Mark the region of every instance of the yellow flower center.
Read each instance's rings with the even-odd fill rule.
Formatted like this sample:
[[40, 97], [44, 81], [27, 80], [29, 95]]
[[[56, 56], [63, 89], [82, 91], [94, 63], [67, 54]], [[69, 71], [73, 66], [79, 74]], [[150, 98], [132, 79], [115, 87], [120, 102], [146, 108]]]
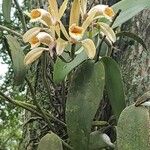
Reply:
[[39, 42], [38, 38], [36, 37], [32, 37], [30, 41], [31, 44], [35, 44]]
[[33, 19], [37, 18], [41, 16], [41, 14], [38, 10], [34, 9], [31, 11], [31, 16]]
[[107, 7], [104, 11], [105, 14], [110, 17], [113, 17], [115, 14], [112, 8], [111, 7]]
[[76, 34], [82, 34], [83, 30], [83, 28], [75, 25], [72, 25], [70, 28], [70, 32]]

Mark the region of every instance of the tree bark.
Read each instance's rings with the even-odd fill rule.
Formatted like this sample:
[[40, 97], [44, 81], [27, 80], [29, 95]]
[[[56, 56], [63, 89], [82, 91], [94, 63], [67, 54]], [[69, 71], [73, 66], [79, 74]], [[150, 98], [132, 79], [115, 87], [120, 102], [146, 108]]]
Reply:
[[136, 34], [142, 38], [146, 45], [148, 50], [146, 51], [140, 44], [136, 43], [130, 47], [129, 47], [123, 52], [121, 57], [120, 58], [120, 63], [124, 81], [126, 98], [127, 104], [130, 104], [134, 102], [138, 97], [142, 95], [149, 90], [150, 90], [150, 50], [149, 52], [150, 46], [150, 23], [149, 25], [150, 19], [150, 10], [144, 10], [131, 20], [130, 26], [131, 24], [130, 31]]

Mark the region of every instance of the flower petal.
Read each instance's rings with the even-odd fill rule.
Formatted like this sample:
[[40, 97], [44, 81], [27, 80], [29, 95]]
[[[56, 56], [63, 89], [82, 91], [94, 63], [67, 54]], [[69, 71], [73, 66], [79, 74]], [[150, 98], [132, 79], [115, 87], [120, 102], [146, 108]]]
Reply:
[[60, 17], [60, 20], [63, 15], [67, 7], [68, 1], [69, 0], [64, 0], [64, 1], [60, 7], [59, 12], [59, 19]]
[[82, 41], [81, 40], [82, 46], [83, 46], [85, 51], [90, 59], [93, 59], [96, 53], [96, 48], [93, 41], [90, 39], [86, 39]]
[[69, 25], [70, 26], [75, 23], [77, 26], [79, 22], [80, 10], [80, 0], [74, 0], [72, 4], [70, 16], [70, 20]]
[[38, 38], [39, 42], [43, 44], [49, 46], [53, 41], [54, 43], [54, 38], [51, 36], [49, 36], [51, 35], [45, 32], [39, 32], [36, 37]]
[[49, 50], [47, 49], [42, 47], [38, 47], [38, 48], [33, 49], [29, 52], [27, 53], [24, 59], [24, 61], [25, 65], [29, 65], [30, 64], [39, 58], [42, 54], [44, 50]]
[[59, 12], [58, 7], [57, 0], [49, 0], [49, 6], [51, 15], [55, 18], [56, 18], [57, 22], [59, 19]]
[[60, 20], [59, 22], [60, 28], [63, 34], [68, 41], [70, 41], [70, 38], [64, 26]]
[[93, 7], [89, 10], [88, 15], [89, 15], [93, 12], [95, 11], [96, 12], [96, 16], [103, 15], [105, 10], [108, 6], [109, 5], [104, 5], [100, 4], [98, 5], [97, 5]]
[[23, 41], [25, 42], [29, 42], [31, 38], [35, 36], [40, 32], [41, 28], [39, 27], [36, 27], [32, 28], [26, 32], [23, 36]]
[[110, 41], [115, 42], [116, 40], [116, 36], [113, 30], [108, 24], [100, 22], [96, 23], [98, 24], [102, 33], [104, 33], [105, 36], [106, 34], [106, 36]]
[[85, 13], [86, 15], [87, 4], [87, 0], [80, 0], [80, 6], [82, 18], [84, 18]]
[[60, 38], [59, 37], [56, 41], [56, 51], [57, 55], [61, 55], [63, 52], [65, 48], [68, 44], [68, 42]]
[[82, 26], [83, 29], [84, 27], [84, 32], [87, 28], [92, 22], [95, 16], [96, 12], [94, 11], [91, 13], [90, 14], [83, 23]]

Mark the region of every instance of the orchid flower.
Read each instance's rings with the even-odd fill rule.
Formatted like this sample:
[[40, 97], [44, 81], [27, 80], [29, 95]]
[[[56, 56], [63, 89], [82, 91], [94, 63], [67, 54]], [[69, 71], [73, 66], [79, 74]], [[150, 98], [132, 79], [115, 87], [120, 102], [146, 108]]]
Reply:
[[[40, 57], [43, 51], [45, 50], [49, 51], [51, 56], [53, 56], [53, 48], [55, 47], [56, 41], [55, 43], [55, 38], [53, 37], [49, 34], [43, 31], [40, 31], [43, 29], [39, 27], [35, 27], [31, 29], [26, 32], [23, 36], [23, 41], [25, 42], [29, 42], [31, 46], [31, 51], [25, 56], [25, 60], [24, 60], [26, 65], [30, 64], [31, 63], [35, 60]], [[47, 46], [47, 48], [43, 47], [38, 47], [42, 44], [46, 46]]]
[[[80, 0], [77, 0], [73, 1], [70, 15], [69, 30], [69, 34], [66, 30], [64, 26], [60, 21], [60, 28], [65, 37], [66, 37], [67, 41], [64, 41], [64, 42], [70, 44], [68, 43], [75, 44], [81, 44], [84, 48], [85, 51], [87, 55], [90, 59], [93, 59], [96, 53], [96, 48], [93, 41], [90, 39], [83, 39], [85, 32], [91, 23], [95, 15], [95, 12], [92, 12], [85, 20], [82, 24], [83, 25], [79, 26], [80, 10]], [[68, 45], [66, 44], [65, 44], [66, 46]], [[64, 47], [63, 47], [64, 49], [66, 48]], [[60, 51], [63, 52], [63, 50]], [[61, 43], [63, 44], [63, 42]], [[61, 53], [60, 54], [61, 56]]]
[[55, 17], [54, 17], [47, 11], [43, 9], [34, 9], [29, 13], [26, 14], [30, 17], [30, 22], [40, 22], [45, 25], [50, 27], [51, 26], [56, 24], [56, 20]]
[[95, 17], [98, 18], [99, 17], [103, 17], [103, 16], [109, 20], [111, 21], [115, 14], [112, 8], [107, 5], [104, 5], [100, 4], [98, 5], [97, 5], [90, 9], [88, 13], [86, 14], [90, 15], [93, 11], [96, 11]]

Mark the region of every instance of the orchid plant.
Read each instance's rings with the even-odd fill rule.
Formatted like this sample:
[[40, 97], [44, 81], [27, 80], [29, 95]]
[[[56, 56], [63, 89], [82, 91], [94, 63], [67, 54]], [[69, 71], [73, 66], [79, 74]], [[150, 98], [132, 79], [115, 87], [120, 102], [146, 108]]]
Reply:
[[[33, 23], [33, 27], [23, 34], [23, 39], [24, 43], [28, 43], [30, 49], [24, 58], [24, 53], [20, 51], [21, 47], [16, 39], [9, 35], [6, 36], [9, 47], [12, 51], [12, 58], [14, 67], [15, 77], [17, 81], [17, 85], [21, 85], [25, 78], [30, 90], [35, 105], [13, 100], [1, 92], [0, 91], [0, 96], [8, 101], [29, 111], [32, 112], [44, 120], [51, 129], [51, 120], [53, 120], [65, 127], [65, 139], [50, 131], [39, 141], [38, 150], [64, 150], [68, 149], [73, 150], [89, 150], [112, 149], [117, 148], [116, 144], [112, 143], [110, 138], [104, 131], [111, 126], [115, 132], [116, 130], [116, 124], [111, 124], [111, 121], [107, 121], [99, 120], [102, 118], [96, 118], [96, 113], [99, 109], [100, 100], [103, 99], [103, 92], [106, 91], [112, 109], [112, 113], [115, 117], [116, 123], [126, 104], [121, 74], [118, 64], [111, 57], [112, 49], [115, 49], [116, 35], [114, 29], [135, 15], [150, 4], [147, 0], [140, 1], [140, 0], [133, 1], [127, 0], [123, 0], [111, 7], [107, 5], [99, 4], [90, 8], [89, 8], [87, 0], [73, 0], [71, 4], [69, 21], [68, 19], [64, 25], [64, 17], [68, 12], [69, 0], [64, 0], [59, 8], [58, 6], [57, 0], [48, 0], [48, 9], [36, 8], [25, 14], [30, 18], [30, 22]], [[45, 57], [40, 58], [46, 51], [52, 64], [52, 76], [49, 77], [53, 88], [62, 83], [67, 92], [64, 91], [64, 105], [61, 111], [65, 111], [63, 121], [59, 120], [58, 116], [53, 116], [50, 111], [45, 110], [41, 108], [36, 98], [32, 85], [25, 74], [32, 63], [39, 59], [43, 60]], [[146, 49], [143, 40], [136, 36], [136, 40]], [[11, 33], [22, 38], [22, 35], [14, 31]], [[121, 136], [119, 137], [122, 141], [122, 129], [118, 129]], [[148, 140], [141, 144], [142, 145], [148, 145]], [[141, 135], [130, 133], [133, 135], [139, 136], [139, 140]], [[120, 121], [121, 126], [124, 128], [124, 124]], [[43, 72], [43, 74], [47, 71], [45, 67]], [[136, 35], [131, 34], [130, 38]], [[137, 103], [141, 106], [141, 101]], [[145, 134], [146, 139], [149, 135]], [[46, 81], [48, 76], [44, 77]], [[137, 109], [134, 106], [135, 113]], [[139, 131], [143, 131], [140, 127]], [[130, 144], [134, 147], [134, 143]], [[142, 147], [136, 149], [144, 149]], [[10, 32], [12, 30], [6, 29]], [[101, 53], [105, 51], [104, 55]], [[124, 139], [123, 143], [127, 141]], [[56, 124], [53, 121], [52, 124]], [[118, 146], [121, 143], [117, 143]]]
[[[68, 0], [65, 0], [59, 8], [56, 0], [49, 0], [49, 5], [48, 10], [40, 9], [41, 8], [31, 10], [31, 12], [26, 14], [30, 17], [30, 22], [39, 22], [41, 23], [40, 27], [38, 26], [32, 28], [27, 31], [23, 36], [23, 41], [26, 43], [30, 43], [31, 49], [26, 55], [24, 61], [25, 65], [28, 65], [32, 63], [40, 57], [44, 51], [49, 52], [51, 59], [58, 58], [62, 61], [69, 64], [76, 61], [76, 57], [81, 54], [84, 49], [86, 56], [86, 60], [92, 60], [85, 62], [89, 65], [87, 69], [85, 64], [83, 62], [83, 66], [76, 69], [86, 70], [83, 72], [75, 73], [75, 76], [84, 76], [87, 72], [87, 77], [84, 78], [83, 81], [87, 78], [88, 81], [84, 82], [88, 85], [81, 84], [86, 87], [84, 87], [85, 92], [82, 92], [86, 95], [87, 103], [90, 96], [92, 99], [91, 95], [93, 95], [95, 90], [95, 97], [92, 103], [87, 105], [91, 111], [89, 115], [91, 117], [86, 119], [91, 122], [94, 116], [95, 110], [97, 108], [99, 101], [98, 99], [102, 96], [104, 85], [104, 68], [102, 62], [98, 62], [101, 57], [99, 53], [100, 46], [104, 40], [112, 46], [116, 40], [116, 36], [111, 26], [113, 22], [116, 15], [112, 8], [107, 5], [100, 4], [95, 6], [88, 10], [86, 0], [74, 0], [71, 5], [70, 13], [70, 17], [68, 23], [64, 25], [62, 22], [63, 20], [62, 18], [68, 5]], [[90, 127], [90, 123], [87, 123], [88, 127], [82, 127], [77, 131], [75, 126], [72, 125], [73, 121], [69, 119], [73, 117], [75, 123], [79, 118], [75, 118], [75, 114], [70, 111], [77, 107], [83, 107], [77, 105], [79, 104], [70, 105], [74, 100], [75, 97], [79, 100], [78, 96], [72, 96], [72, 91], [68, 96], [66, 106], [66, 118], [68, 134], [71, 141], [71, 145], [76, 149], [93, 149], [94, 146], [89, 145], [89, 137], [92, 136], [89, 131]], [[105, 144], [103, 145], [107, 146], [114, 147], [113, 143], [111, 143], [110, 139], [105, 133], [100, 135]], [[49, 138], [52, 134], [48, 134], [42, 138], [39, 144], [39, 149], [43, 148], [42, 144], [45, 138]], [[99, 45], [94, 41], [97, 36], [102, 39]], [[67, 58], [63, 58], [64, 54], [65, 53], [69, 54], [70, 60], [71, 61], [67, 62]], [[54, 79], [57, 71], [57, 60], [56, 63], [56, 67], [54, 67]], [[78, 82], [75, 78], [70, 85], [74, 84], [74, 80], [76, 81], [77, 85], [72, 86], [79, 87]], [[80, 113], [82, 114], [82, 108], [77, 109], [77, 114]], [[73, 91], [77, 93], [79, 89], [73, 88]], [[87, 95], [87, 91], [91, 88], [90, 95]], [[81, 146], [76, 144], [81, 139]], [[99, 85], [102, 88], [100, 93], [98, 89]], [[89, 72], [94, 72], [88, 77]], [[94, 109], [90, 106], [96, 105]], [[79, 133], [82, 129], [84, 133]], [[88, 136], [83, 135], [87, 132]], [[53, 135], [58, 139], [57, 135]], [[75, 138], [79, 136], [79, 140]], [[74, 132], [76, 132], [77, 136], [76, 137]], [[79, 63], [81, 64], [85, 59]], [[93, 71], [100, 70], [97, 72]], [[100, 76], [98, 77], [98, 72]], [[71, 88], [68, 90], [71, 91]], [[82, 100], [82, 96], [80, 97]]]

